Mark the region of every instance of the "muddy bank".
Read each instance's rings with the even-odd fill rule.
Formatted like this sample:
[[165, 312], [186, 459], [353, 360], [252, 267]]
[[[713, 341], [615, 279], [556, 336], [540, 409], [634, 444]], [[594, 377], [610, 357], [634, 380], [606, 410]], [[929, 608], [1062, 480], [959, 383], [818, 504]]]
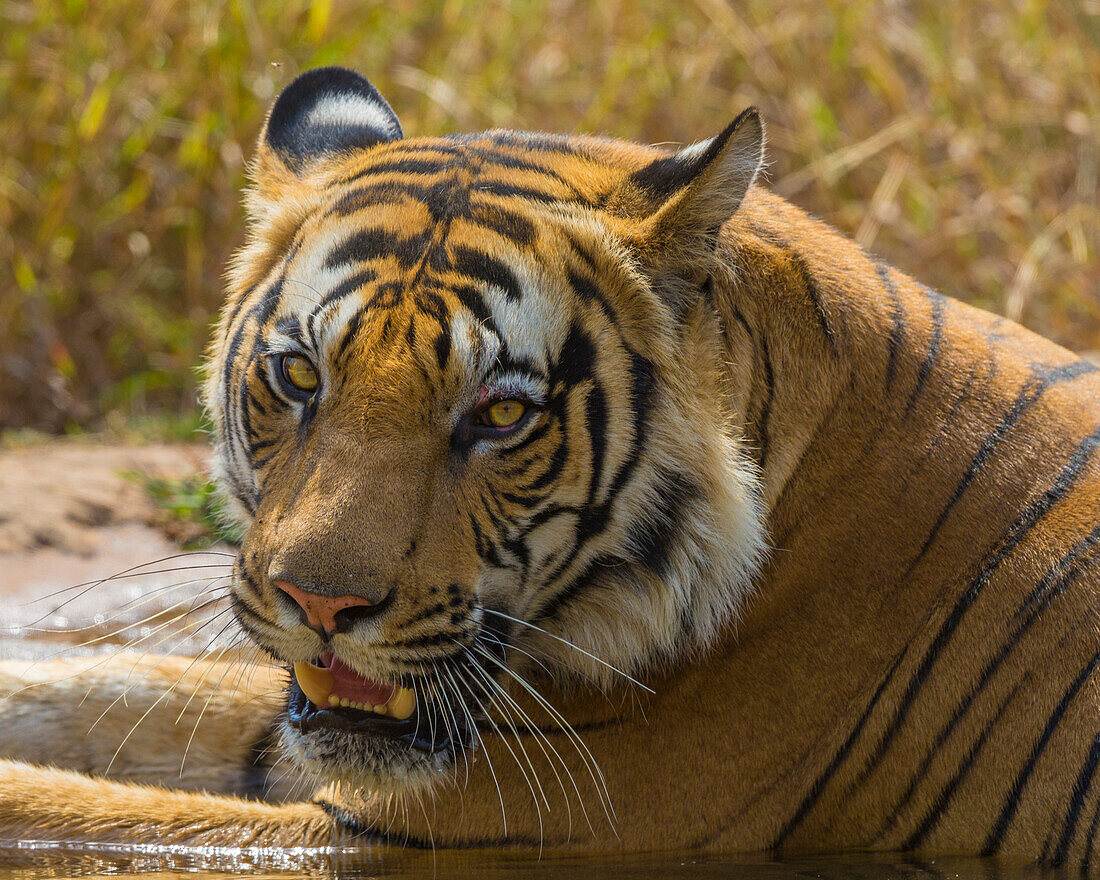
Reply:
[[[204, 446], [183, 444], [135, 446], [61, 440], [0, 451], [0, 658], [49, 656], [63, 649], [69, 655], [118, 650], [122, 647], [191, 653], [202, 648], [218, 631], [210, 625], [201, 630], [197, 618], [168, 623], [174, 616], [219, 595], [230, 560], [223, 548], [183, 554], [178, 544], [164, 536], [163, 515], [132, 474], [177, 480], [203, 471], [210, 451]], [[219, 606], [209, 606], [198, 614], [216, 614]]]

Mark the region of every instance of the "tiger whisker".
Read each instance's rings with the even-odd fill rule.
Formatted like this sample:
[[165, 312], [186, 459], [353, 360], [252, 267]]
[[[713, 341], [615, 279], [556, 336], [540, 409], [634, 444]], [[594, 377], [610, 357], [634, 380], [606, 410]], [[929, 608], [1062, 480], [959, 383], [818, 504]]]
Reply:
[[[85, 595], [97, 587], [113, 581], [152, 576], [192, 570], [230, 567], [225, 563], [211, 563], [202, 565], [186, 566], [181, 566], [151, 571], [137, 571], [143, 566], [136, 566], [106, 577], [65, 588], [27, 602], [20, 607], [26, 607], [69, 591], [84, 588], [77, 594], [70, 597], [31, 623], [37, 623]], [[168, 560], [175, 557], [167, 557], [156, 562]], [[146, 563], [150, 565], [157, 563]]]
[[[74, 645], [70, 645], [58, 652], [56, 657], [74, 649], [88, 647], [115, 638], [126, 632], [149, 624], [166, 614], [192, 602], [192, 607], [162, 622], [154, 632], [123, 645], [123, 649], [127, 649], [140, 640], [151, 636], [165, 627], [170, 625], [215, 604], [224, 597], [218, 596], [207, 599], [203, 604], [196, 607], [193, 604], [196, 597], [189, 596], [144, 618]], [[72, 630], [34, 630], [35, 632], [58, 633], [83, 632], [91, 627]]]
[[[180, 636], [187, 631], [192, 629], [191, 638], [230, 609], [224, 609], [206, 619], [193, 621], [183, 625], [178, 629], [170, 631], [162, 638], [145, 648], [138, 657], [132, 670], [131, 674], [138, 664], [155, 649], [172, 638]], [[188, 616], [190, 612], [186, 612], [165, 623], [149, 634], [136, 637], [122, 647], [121, 651], [125, 651], [132, 647], [141, 643]], [[163, 657], [172, 656], [171, 652], [163, 652]], [[207, 645], [206, 651], [217, 636], [216, 635]], [[151, 668], [156, 668], [160, 661]]]
[[[239, 664], [241, 669], [236, 678], [227, 699], [233, 700], [235, 697], [244, 680], [245, 673], [249, 676], [246, 687], [251, 687], [253, 677], [261, 665], [271, 666], [273, 664], [261, 664], [257, 658], [262, 655], [262, 649], [253, 642], [248, 657], [240, 659]], [[242, 640], [248, 639], [242, 633]], [[254, 697], [246, 701], [244, 705], [250, 702]]]
[[[213, 656], [213, 651], [205, 653], [200, 657], [196, 657], [182, 674], [181, 678], [185, 675], [199, 662], [209, 662], [211, 666], [219, 660], [228, 650], [237, 648], [245, 638], [242, 634], [226, 645], [217, 650], [217, 656]], [[174, 723], [178, 724], [185, 714], [191, 703], [209, 674], [209, 668], [195, 687], [176, 718]], [[221, 634], [210, 641], [213, 645]], [[221, 632], [224, 633], [224, 627]]]
[[[167, 700], [175, 689], [183, 679], [183, 673], [177, 679], [156, 698], [134, 724], [120, 742], [108, 764], [104, 771], [104, 775], [109, 775], [111, 769], [115, 761], [122, 750], [133, 734], [144, 721], [161, 702]], [[121, 699], [125, 704], [125, 699], [133, 685], [127, 684], [121, 694], [110, 704], [93, 724], [89, 731], [90, 732]], [[128, 682], [141, 659], [148, 655], [147, 650], [132, 667], [127, 679]], [[155, 669], [161, 661], [159, 661], [150, 668]], [[188, 670], [193, 667], [194, 662], [188, 666]], [[186, 748], [184, 758], [186, 760]], [[181, 766], [181, 777], [182, 775], [182, 764]], [[190, 739], [187, 745], [190, 746]]]
[[[506, 736], [494, 722], [494, 727], [506, 747], [516, 762], [528, 785], [535, 803], [540, 832], [540, 857], [544, 836], [542, 811], [530, 780], [532, 777], [549, 813], [550, 807], [537, 773], [523, 744], [511, 713], [499, 704], [492, 691], [484, 685], [480, 679], [484, 677], [484, 673], [473, 659], [469, 658], [470, 665], [475, 673], [481, 673], [474, 681], [500, 714], [503, 715], [531, 772], [530, 778], [518, 757], [510, 745]], [[483, 707], [482, 712], [488, 718], [488, 711]], [[475, 696], [480, 706], [481, 701]]]
[[[515, 737], [530, 765], [530, 760], [514, 723], [511, 719], [513, 710], [518, 715], [520, 720], [531, 733], [535, 742], [539, 747], [556, 777], [562, 792], [569, 817], [569, 824], [570, 830], [572, 825], [568, 794], [555, 764], [543, 743], [536, 724], [530, 716], [498, 682], [477, 662], [476, 658], [470, 657], [469, 662], [476, 673], [485, 681], [486, 685], [495, 691], [506, 704], [502, 709], [508, 714]], [[540, 788], [549, 813], [551, 809], [544, 792], [540, 784]], [[549, 742], [550, 748], [561, 762], [561, 757]], [[531, 764], [532, 774], [537, 778], [537, 773]]]
[[[448, 734], [453, 738], [458, 736], [459, 725], [449, 699], [446, 698], [445, 687], [438, 667], [432, 668], [432, 673], [438, 686], [438, 692], [442, 698], [441, 702], [454, 725], [451, 729], [445, 716], [444, 722], [448, 727]], [[465, 750], [461, 750], [465, 772], [464, 786], [468, 784], [469, 764]], [[454, 769], [454, 781], [457, 782], [457, 765]], [[456, 698], [460, 695], [455, 694]]]
[[[182, 777], [190, 748], [203, 718], [212, 700], [225, 677], [232, 668], [232, 664], [228, 664], [226, 669], [215, 684], [210, 688], [210, 692], [197, 717], [185, 746], [180, 766], [180, 776]], [[183, 713], [190, 704], [198, 690], [206, 681], [212, 668], [231, 646], [235, 647], [240, 642], [238, 641], [225, 646], [216, 658], [212, 662], [186, 703], [184, 709], [178, 717], [182, 718]]]
[[[503, 831], [507, 836], [507, 815], [503, 795], [496, 772], [488, 752], [484, 750], [484, 743], [482, 747], [497, 792], [501, 807]], [[478, 735], [480, 742], [481, 738], [471, 712], [464, 701], [460, 699], [459, 704], [465, 714], [470, 725], [470, 729]], [[445, 670], [455, 689], [457, 696], [460, 692], [451, 669], [448, 665]]]
[[[483, 717], [487, 723], [491, 725], [495, 733], [499, 736], [500, 740], [508, 750], [524, 778], [535, 804], [541, 831], [542, 827], [542, 812], [538, 797], [535, 792], [535, 787], [522, 762], [511, 745], [507, 737], [501, 729], [500, 725], [492, 716], [485, 705], [471, 687], [469, 692], [472, 699], [477, 703]], [[478, 684], [480, 689], [491, 699], [483, 686], [475, 678], [474, 683]], [[509, 723], [513, 728], [510, 717], [506, 715]]]
[[[96, 629], [121, 618], [128, 612], [161, 598], [166, 593], [206, 581], [208, 586], [194, 597], [187, 597], [173, 605], [162, 608], [149, 617], [145, 618], [141, 623], [147, 622], [157, 616], [180, 606], [215, 589], [221, 590], [228, 589], [228, 585], [216, 587], [210, 586], [214, 581], [230, 575], [222, 575], [210, 578], [198, 578], [155, 589], [136, 598], [119, 607], [112, 615], [82, 626], [58, 628], [38, 628], [31, 626], [23, 627], [27, 632], [40, 633], [57, 633], [74, 634]], [[123, 630], [115, 630], [110, 634], [115, 634]]]
[[[439, 672], [439, 668], [435, 667], [432, 671], [434, 681], [431, 685], [431, 691], [439, 696], [437, 700], [442, 706], [444, 711], [443, 720], [444, 726], [449, 737], [453, 743], [460, 742], [459, 736], [460, 726], [453, 709], [453, 702], [461, 697], [456, 693], [452, 698], [448, 693], [448, 688]], [[453, 750], [455, 761], [448, 769], [450, 777], [450, 783], [457, 787], [459, 771], [457, 759], [461, 754], [467, 781], [469, 770], [469, 759], [465, 748]]]
[[[569, 797], [560, 774], [554, 761], [550, 756], [551, 751], [569, 778], [583, 811], [583, 798], [568, 766], [556, 748], [545, 735], [540, 731], [527, 712], [521, 708], [507, 691], [480, 666], [476, 659], [471, 657], [470, 661], [480, 674], [496, 688], [503, 698], [516, 708], [532, 733], [536, 743], [539, 747], [555, 775], [562, 792], [567, 811], [568, 835], [572, 833], [572, 812]], [[591, 822], [589, 826], [591, 831]]]
[[545, 635], [575, 650], [621, 676], [631, 683], [652, 694], [656, 693], [653, 689], [643, 684], [633, 677], [592, 653], [561, 637], [547, 631], [540, 627], [498, 611], [485, 607], [484, 611], [502, 618], [527, 627], [535, 631]]
[[481, 654], [497, 665], [535, 699], [561, 727], [574, 746], [585, 765], [600, 796], [605, 813], [614, 830], [617, 817], [601, 770], [587, 746], [568, 721], [534, 688], [513, 670], [481, 647], [477, 646]]

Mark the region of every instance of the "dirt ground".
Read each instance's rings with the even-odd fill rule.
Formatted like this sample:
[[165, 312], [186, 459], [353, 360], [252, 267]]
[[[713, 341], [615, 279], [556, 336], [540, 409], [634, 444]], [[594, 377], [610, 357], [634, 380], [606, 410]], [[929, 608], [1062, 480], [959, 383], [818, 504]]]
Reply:
[[156, 629], [180, 611], [216, 594], [231, 561], [224, 548], [185, 554], [156, 527], [159, 512], [137, 481], [124, 475], [133, 471], [176, 480], [203, 470], [210, 450], [198, 445], [111, 445], [61, 440], [0, 451], [0, 658], [47, 656], [60, 650], [81, 653], [115, 650], [139, 639], [142, 648], [190, 652], [205, 645], [218, 627], [170, 625]]

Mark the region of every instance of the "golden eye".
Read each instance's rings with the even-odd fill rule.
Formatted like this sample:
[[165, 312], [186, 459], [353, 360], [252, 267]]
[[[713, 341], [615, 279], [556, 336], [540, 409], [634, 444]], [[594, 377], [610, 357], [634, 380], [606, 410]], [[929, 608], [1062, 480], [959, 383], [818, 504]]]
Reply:
[[296, 355], [283, 355], [280, 364], [283, 377], [292, 387], [300, 391], [309, 392], [315, 391], [319, 384], [319, 378], [316, 370], [306, 358]]
[[486, 409], [484, 413], [485, 422], [494, 427], [503, 428], [514, 426], [522, 417], [526, 410], [526, 405], [516, 400], [503, 400], [495, 403]]

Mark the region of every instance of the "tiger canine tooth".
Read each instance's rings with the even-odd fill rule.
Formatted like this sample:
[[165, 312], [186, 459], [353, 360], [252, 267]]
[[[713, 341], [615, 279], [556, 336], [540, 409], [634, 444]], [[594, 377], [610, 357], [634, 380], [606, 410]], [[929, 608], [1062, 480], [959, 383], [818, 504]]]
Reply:
[[[393, 717], [402, 720], [406, 719], [411, 716], [416, 704], [415, 695], [413, 690], [402, 687], [398, 691], [391, 699], [385, 708], [387, 713]], [[380, 711], [382, 707], [378, 707], [375, 711]]]
[[316, 706], [323, 707], [329, 704], [329, 699], [334, 683], [334, 677], [327, 669], [315, 666], [308, 662], [299, 661], [294, 663], [294, 674], [300, 688], [309, 701]]

